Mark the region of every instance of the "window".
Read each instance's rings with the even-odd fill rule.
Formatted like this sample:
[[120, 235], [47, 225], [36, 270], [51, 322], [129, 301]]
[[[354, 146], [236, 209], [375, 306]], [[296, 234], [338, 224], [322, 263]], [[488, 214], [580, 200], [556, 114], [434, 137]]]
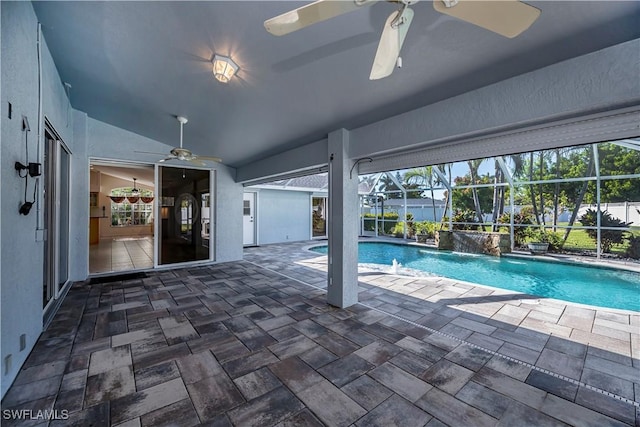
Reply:
[[[139, 194], [140, 198], [136, 201], [132, 194], [132, 187], [124, 187], [112, 189], [110, 196], [117, 198], [119, 204], [112, 200], [111, 205], [111, 225], [116, 227], [125, 226], [132, 226], [147, 225], [153, 223], [153, 204], [152, 200], [147, 203], [142, 202], [142, 198], [153, 198], [153, 192], [143, 189], [139, 189]], [[129, 196], [134, 203], [129, 202]]]

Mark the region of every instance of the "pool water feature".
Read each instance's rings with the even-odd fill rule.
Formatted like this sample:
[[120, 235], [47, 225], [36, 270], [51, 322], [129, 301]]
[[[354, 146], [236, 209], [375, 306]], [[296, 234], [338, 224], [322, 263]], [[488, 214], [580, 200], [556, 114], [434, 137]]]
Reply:
[[[640, 273], [611, 268], [586, 266], [560, 262], [552, 262], [514, 257], [499, 257], [443, 251], [402, 244], [371, 242], [360, 242], [359, 247], [359, 263], [391, 265], [393, 258], [404, 267], [418, 270], [439, 276], [515, 291], [532, 295], [603, 307], [640, 311]], [[321, 246], [310, 249], [316, 252], [327, 254], [327, 246]]]

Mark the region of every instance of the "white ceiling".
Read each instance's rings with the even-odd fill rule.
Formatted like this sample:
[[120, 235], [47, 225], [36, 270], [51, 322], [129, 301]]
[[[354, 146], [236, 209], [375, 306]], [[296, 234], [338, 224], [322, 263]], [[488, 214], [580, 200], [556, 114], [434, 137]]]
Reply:
[[[120, 2], [47, 2], [33, 3], [48, 45], [63, 81], [71, 84], [70, 94], [72, 106], [97, 119], [174, 146], [179, 143], [179, 126], [174, 116], [183, 115], [190, 119], [185, 128], [184, 145], [200, 155], [220, 156], [225, 164], [236, 167], [325, 137], [328, 132], [343, 127], [351, 129], [557, 62], [640, 37], [640, 1], [528, 1], [543, 12], [529, 30], [512, 40], [437, 13], [429, 0], [414, 5], [415, 17], [402, 51], [404, 66], [385, 79], [371, 82], [368, 77], [384, 20], [397, 6], [385, 1], [281, 37], [271, 36], [263, 27], [264, 20], [307, 3], [290, 1]], [[231, 56], [241, 67], [236, 79], [226, 86], [212, 77], [210, 62], [215, 52]]]
[[97, 172], [130, 182], [133, 187], [133, 178], [136, 178], [136, 183], [146, 187], [154, 188], [154, 167], [138, 165], [118, 164], [108, 163], [92, 162], [91, 166], [91, 170]]

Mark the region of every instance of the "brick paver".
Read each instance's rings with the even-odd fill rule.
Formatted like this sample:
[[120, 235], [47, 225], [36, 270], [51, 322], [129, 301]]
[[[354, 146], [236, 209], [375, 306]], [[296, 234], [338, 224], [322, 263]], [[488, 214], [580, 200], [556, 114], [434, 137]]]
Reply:
[[[43, 335], [2, 403], [2, 409], [69, 410], [69, 420], [54, 420], [49, 425], [233, 425], [237, 426], [342, 425], [370, 426], [375, 425], [513, 425], [520, 423], [542, 425], [632, 425], [639, 423], [640, 364], [637, 360], [640, 322], [638, 313], [595, 309], [520, 295], [440, 278], [401, 277], [374, 270], [360, 276], [360, 304], [342, 310], [325, 304], [326, 258], [303, 250], [309, 242], [247, 249], [245, 261], [154, 272], [141, 279], [93, 284], [75, 283], [50, 327]], [[20, 424], [4, 419], [2, 425]]]

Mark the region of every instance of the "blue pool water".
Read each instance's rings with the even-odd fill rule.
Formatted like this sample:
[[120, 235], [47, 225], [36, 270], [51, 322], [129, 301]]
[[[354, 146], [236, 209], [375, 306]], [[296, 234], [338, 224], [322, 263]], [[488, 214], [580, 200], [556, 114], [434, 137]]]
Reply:
[[[359, 244], [359, 263], [369, 263], [391, 265], [394, 258], [405, 267], [423, 271], [436, 275], [506, 289], [537, 296], [557, 299], [596, 306], [640, 311], [640, 273], [614, 269], [532, 260], [526, 260], [514, 257], [495, 257], [483, 255], [455, 253], [389, 243], [366, 242]], [[315, 252], [327, 253], [327, 246], [311, 248]]]

